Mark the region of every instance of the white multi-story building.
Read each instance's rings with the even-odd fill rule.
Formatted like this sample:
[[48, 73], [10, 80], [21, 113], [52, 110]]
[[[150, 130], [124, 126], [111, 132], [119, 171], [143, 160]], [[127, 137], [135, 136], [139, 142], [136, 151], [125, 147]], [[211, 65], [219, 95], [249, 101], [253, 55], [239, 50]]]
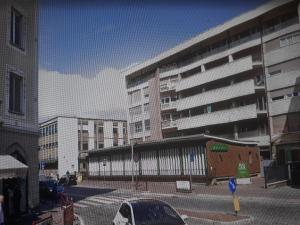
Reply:
[[56, 117], [40, 124], [39, 153], [39, 163], [44, 165], [44, 172], [48, 175], [53, 174], [61, 176], [65, 174], [68, 170], [70, 173], [79, 172], [85, 174], [88, 169], [88, 164], [86, 160], [88, 150], [100, 149], [104, 148], [123, 145], [127, 143], [127, 125], [126, 121], [83, 118], [69, 117]]
[[[129, 139], [138, 142], [169, 137], [204, 133], [236, 140], [258, 142], [263, 158], [271, 158], [270, 143], [274, 142], [274, 127], [279, 126], [275, 121], [278, 114], [294, 113], [290, 117], [295, 129], [299, 131], [299, 121], [296, 112], [300, 112], [298, 92], [290, 96], [294, 89], [299, 87], [299, 56], [300, 52], [298, 48], [299, 36], [299, 2], [291, 0], [278, 0], [269, 2], [257, 8], [232, 19], [197, 36], [141, 64], [123, 71], [128, 95], [128, 115]], [[282, 95], [281, 88], [290, 89], [285, 92], [290, 98], [281, 103], [273, 102], [275, 94]], [[276, 77], [272, 75], [277, 69], [276, 64], [284, 62], [286, 71], [282, 68]], [[293, 142], [297, 142], [299, 148], [299, 137]], [[269, 114], [272, 118], [269, 124]], [[294, 107], [290, 105], [292, 99]]]

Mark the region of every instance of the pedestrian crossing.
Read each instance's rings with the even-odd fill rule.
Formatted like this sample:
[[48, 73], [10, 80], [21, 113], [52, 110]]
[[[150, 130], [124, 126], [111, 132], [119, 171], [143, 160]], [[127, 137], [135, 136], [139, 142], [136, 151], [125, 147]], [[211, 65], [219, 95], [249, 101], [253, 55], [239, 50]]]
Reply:
[[94, 207], [106, 205], [117, 205], [124, 201], [125, 200], [131, 198], [123, 196], [125, 197], [110, 195], [102, 196], [96, 195], [98, 196], [92, 196], [81, 200], [74, 203], [74, 207], [77, 208], [81, 208]]

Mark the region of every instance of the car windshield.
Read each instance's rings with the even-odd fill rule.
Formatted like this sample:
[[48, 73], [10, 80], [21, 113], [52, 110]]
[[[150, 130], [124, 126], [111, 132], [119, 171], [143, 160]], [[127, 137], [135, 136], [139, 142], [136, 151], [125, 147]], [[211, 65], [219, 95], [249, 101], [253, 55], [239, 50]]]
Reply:
[[136, 225], [183, 225], [184, 223], [183, 221], [177, 213], [168, 205], [164, 203], [157, 201], [138, 201], [140, 202], [136, 202], [132, 203], [133, 212]]

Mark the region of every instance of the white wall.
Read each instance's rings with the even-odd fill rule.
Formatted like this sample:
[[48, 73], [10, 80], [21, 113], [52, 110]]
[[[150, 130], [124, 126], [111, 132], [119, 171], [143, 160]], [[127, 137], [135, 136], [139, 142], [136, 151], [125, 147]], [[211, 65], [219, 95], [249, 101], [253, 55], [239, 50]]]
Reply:
[[58, 120], [58, 170], [59, 176], [65, 175], [68, 170], [71, 173], [75, 171], [78, 172], [78, 128], [77, 119], [75, 118], [65, 118], [59, 117]]
[[95, 142], [94, 136], [95, 138], [94, 127], [94, 120], [89, 120], [88, 123], [88, 127], [89, 139], [88, 146], [88, 150], [93, 150], [95, 147], [94, 140]]
[[111, 121], [104, 121], [104, 148], [113, 146], [113, 122]]

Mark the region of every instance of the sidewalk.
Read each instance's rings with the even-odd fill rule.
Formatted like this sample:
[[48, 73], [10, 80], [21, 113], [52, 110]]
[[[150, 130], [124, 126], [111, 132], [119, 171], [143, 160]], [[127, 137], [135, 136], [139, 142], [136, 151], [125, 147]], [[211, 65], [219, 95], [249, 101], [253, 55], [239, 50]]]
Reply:
[[[192, 193], [180, 193], [176, 191], [175, 182], [146, 182], [139, 182], [139, 189], [135, 192], [147, 192], [163, 194], [179, 195], [194, 196], [195, 194], [200, 195], [207, 195], [226, 196], [231, 197], [231, 194], [228, 188], [228, 181], [224, 181], [216, 185], [207, 185], [199, 183], [192, 183]], [[300, 189], [294, 188], [288, 186], [284, 186], [275, 188], [264, 189], [264, 179], [259, 177], [251, 178], [253, 184], [245, 185], [240, 185], [237, 187], [236, 194], [241, 197], [249, 197], [266, 198], [281, 199], [300, 200]], [[109, 188], [127, 191], [131, 190], [131, 181], [105, 181], [89, 180], [85, 180], [76, 186], [80, 187]]]
[[[33, 211], [32, 212], [31, 214], [23, 216], [19, 222], [15, 222], [17, 223], [14, 225], [32, 225], [32, 222], [35, 221], [40, 220], [49, 216], [50, 215], [52, 215], [53, 220], [53, 224], [51, 225], [63, 225], [63, 212], [60, 206], [51, 202], [52, 201], [42, 201], [40, 204], [39, 208]], [[75, 216], [75, 220], [73, 224], [76, 225], [80, 225], [80, 223], [79, 219]]]
[[199, 220], [203, 223], [201, 224], [226, 225], [248, 225], [252, 224], [253, 220], [253, 217], [242, 215], [236, 215], [217, 212], [203, 211], [194, 211], [182, 209], [177, 209], [178, 212], [182, 215], [187, 215], [189, 219], [190, 218]]

